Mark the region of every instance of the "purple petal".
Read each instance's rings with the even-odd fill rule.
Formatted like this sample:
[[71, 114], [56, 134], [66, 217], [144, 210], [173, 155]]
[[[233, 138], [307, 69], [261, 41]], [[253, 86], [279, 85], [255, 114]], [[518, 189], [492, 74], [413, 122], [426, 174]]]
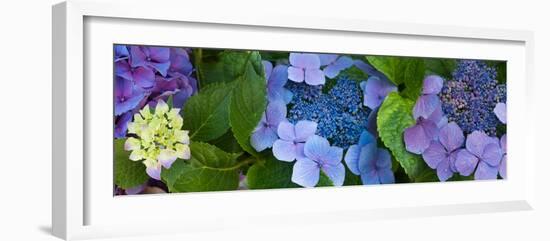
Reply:
[[440, 76], [434, 75], [430, 75], [425, 78], [423, 82], [422, 94], [437, 94], [441, 91], [443, 84], [443, 80]]
[[283, 87], [286, 83], [288, 79], [288, 67], [284, 65], [277, 65], [270, 74], [267, 85], [268, 85], [268, 89], [278, 89], [283, 88]]
[[325, 84], [325, 77], [323, 71], [322, 71], [319, 69], [306, 69], [305, 72], [305, 82], [310, 85], [321, 85]]
[[316, 54], [312, 54], [304, 53], [306, 54], [294, 53], [290, 53], [289, 57], [290, 65], [298, 67], [304, 69], [319, 69], [320, 67], [320, 60], [318, 55]]
[[127, 123], [132, 119], [133, 115], [133, 113], [131, 112], [127, 112], [119, 116], [118, 116], [115, 124], [114, 135], [115, 138], [122, 138], [126, 137], [127, 127]]
[[120, 115], [137, 107], [144, 97], [144, 93], [135, 93], [135, 95], [128, 98], [123, 101], [119, 101], [121, 100], [117, 98], [115, 100], [115, 114], [116, 116]]
[[309, 158], [316, 161], [323, 159], [329, 151], [330, 145], [327, 139], [324, 138], [316, 135], [309, 137], [306, 142], [304, 148], [304, 154]]
[[125, 189], [126, 196], [127, 195], [134, 195], [138, 194], [142, 192], [146, 186], [147, 185], [143, 184], [132, 188], [129, 188]]
[[279, 123], [285, 120], [286, 120], [286, 116], [287, 110], [286, 105], [284, 102], [280, 101], [273, 101], [268, 104], [266, 111], [266, 117], [267, 123], [275, 128], [279, 125]]
[[313, 187], [319, 182], [320, 169], [317, 163], [311, 160], [307, 159], [302, 159], [304, 160], [299, 160], [294, 164], [293, 169], [291, 180], [295, 183], [304, 187]]
[[133, 91], [133, 85], [131, 80], [129, 79], [123, 78], [119, 76], [117, 76], [115, 80], [115, 96], [121, 98], [127, 98], [131, 96]]
[[485, 147], [485, 146], [491, 142], [490, 138], [483, 132], [479, 131], [475, 131], [473, 132], [467, 136], [466, 145], [467, 150], [471, 152], [473, 154], [478, 157], [482, 157]]
[[273, 66], [271, 62], [269, 61], [262, 60], [262, 64], [264, 68], [265, 78], [267, 80], [269, 79], [269, 75], [270, 76], [273, 69]]
[[501, 161], [499, 168], [499, 172], [500, 176], [504, 179], [506, 179], [507, 175], [507, 155], [504, 155]]
[[147, 57], [140, 47], [136, 46], [131, 46], [130, 49], [130, 65], [133, 67], [144, 66], [142, 67], [146, 66], [146, 59]]
[[361, 179], [363, 184], [366, 185], [371, 185], [380, 184], [380, 180], [377, 171], [373, 169], [367, 172], [362, 172], [361, 175]]
[[462, 149], [457, 152], [457, 154], [455, 163], [455, 167], [458, 172], [463, 176], [468, 176], [472, 174], [475, 168], [479, 161], [478, 158], [465, 149]]
[[164, 77], [166, 77], [167, 74], [170, 67], [170, 62], [166, 62], [162, 63], [150, 63], [149, 65], [153, 67], [155, 69]]
[[359, 157], [361, 148], [357, 145], [351, 145], [348, 149], [344, 158], [344, 160], [347, 166], [353, 174], [357, 175], [361, 174], [360, 173], [358, 166]]
[[132, 80], [133, 80], [133, 78], [131, 68], [128, 62], [124, 60], [122, 60], [115, 63], [115, 71], [116, 75], [125, 79]]
[[[277, 137], [277, 133], [272, 129], [267, 127], [261, 126], [258, 128], [252, 133], [251, 138], [251, 144], [253, 148], [257, 151], [262, 151], [272, 146], [274, 142], [278, 139]], [[260, 125], [264, 125], [261, 122]]]
[[316, 122], [305, 120], [301, 120], [296, 123], [295, 128], [295, 132], [296, 136], [295, 137], [295, 141], [300, 142], [305, 142], [309, 137], [314, 135], [316, 132], [318, 124]]
[[437, 167], [437, 174], [440, 181], [445, 181], [452, 177], [453, 173], [450, 167], [450, 164], [448, 160], [447, 160], [440, 162], [438, 166]]
[[378, 170], [385, 169], [391, 169], [392, 165], [392, 162], [390, 153], [384, 148], [378, 148], [377, 155], [376, 167]]
[[362, 82], [362, 87], [364, 94], [364, 105], [372, 109], [374, 109], [381, 105], [382, 102], [385, 96], [380, 96], [383, 91], [385, 87], [384, 86], [384, 82], [380, 79], [377, 77], [370, 77], [366, 82]]
[[443, 111], [442, 110], [442, 106], [440, 103], [434, 110], [431, 115], [426, 119], [428, 119], [434, 122], [438, 127], [442, 127], [443, 125], [447, 124], [447, 119], [444, 115]]
[[177, 157], [175, 153], [170, 153], [169, 151], [161, 150], [159, 155], [158, 156], [158, 160], [161, 164], [161, 165], [167, 169], [169, 169], [173, 163], [174, 162], [176, 161]]
[[340, 72], [341, 71], [346, 69], [352, 66], [354, 61], [350, 58], [346, 56], [342, 56], [335, 62], [329, 65], [323, 69], [324, 74], [329, 78], [335, 78]]
[[448, 152], [451, 152], [459, 148], [463, 145], [464, 141], [464, 137], [463, 132], [459, 126], [454, 122], [451, 122], [444, 126], [439, 132], [439, 140], [444, 147], [445, 147]]
[[413, 116], [416, 120], [420, 117], [422, 117], [426, 119], [430, 117], [432, 114], [441, 104], [439, 97], [436, 95], [429, 94], [431, 95], [423, 95], [419, 97], [413, 109]]
[[499, 164], [502, 158], [503, 153], [502, 152], [499, 145], [492, 143], [486, 146], [484, 150], [483, 154], [481, 158], [483, 162], [485, 162], [491, 166], [496, 168]]
[[157, 166], [153, 167], [147, 167], [146, 169], [146, 173], [152, 178], [160, 181], [161, 179], [161, 171], [162, 169], [160, 163]]
[[395, 178], [393, 173], [391, 169], [380, 169], [382, 170], [378, 170], [378, 172], [379, 180], [380, 184], [388, 184], [395, 183]]
[[431, 138], [427, 135], [422, 126], [422, 125], [417, 124], [413, 126], [406, 129], [405, 128], [404, 135], [404, 139], [407, 152], [408, 151], [412, 153], [418, 154], [422, 154], [426, 148], [428, 148], [429, 145], [433, 138]]
[[323, 172], [329, 177], [329, 179], [333, 182], [334, 186], [342, 186], [344, 182], [345, 176], [345, 168], [343, 164], [339, 163], [335, 165], [324, 165], [322, 168]]
[[305, 143], [298, 143], [294, 146], [296, 146], [296, 160], [298, 160], [309, 159], [305, 156], [304, 149]]
[[484, 162], [479, 162], [477, 169], [474, 175], [474, 178], [477, 180], [487, 180], [496, 179], [497, 177], [498, 171], [498, 167], [495, 167], [491, 166]]
[[336, 165], [341, 162], [343, 155], [343, 149], [339, 147], [333, 146], [332, 146], [328, 148], [328, 150], [322, 160], [326, 163], [333, 165]]
[[333, 63], [338, 59], [338, 55], [334, 54], [318, 54], [320, 60], [320, 64], [321, 66], [325, 66]]
[[497, 104], [493, 110], [498, 119], [503, 123], [506, 124], [507, 120], [506, 105], [505, 103], [497, 103]]
[[304, 81], [305, 73], [304, 69], [290, 66], [289, 68], [288, 66], [288, 79], [295, 82], [300, 83]]
[[501, 137], [500, 142], [500, 146], [504, 153], [507, 153], [507, 135], [505, 134]]
[[133, 72], [133, 79], [137, 85], [145, 89], [153, 87], [153, 86], [155, 82], [155, 76], [154, 72], [150, 69], [146, 67], [137, 67]]
[[422, 154], [422, 156], [424, 160], [429, 167], [433, 169], [436, 169], [439, 164], [447, 158], [447, 152], [443, 146], [438, 142], [440, 141], [432, 141], [430, 145]]
[[279, 139], [274, 142], [273, 147], [273, 154], [277, 159], [282, 161], [291, 162], [295, 160], [296, 158], [297, 147], [296, 146], [292, 141], [288, 141], [282, 140]]
[[126, 46], [124, 45], [115, 45], [114, 49], [115, 55], [115, 62], [119, 61], [120, 60], [125, 59], [129, 57], [129, 52]]
[[170, 48], [170, 66], [169, 71], [174, 73], [178, 73], [182, 74], [186, 76], [192, 73], [193, 67], [190, 61], [189, 56], [189, 55], [185, 49], [181, 48]]
[[293, 124], [285, 120], [285, 121], [280, 122], [277, 129], [277, 133], [280, 139], [287, 141], [292, 142], [296, 139], [295, 128]]
[[149, 52], [149, 57], [153, 60], [160, 63], [167, 62], [169, 61], [170, 57], [170, 48], [164, 47], [150, 47], [148, 48]]
[[427, 138], [431, 140], [435, 140], [438, 139], [439, 133], [440, 132], [436, 124], [432, 121], [428, 119], [425, 119], [421, 118], [417, 121], [417, 125], [418, 125], [422, 126]]

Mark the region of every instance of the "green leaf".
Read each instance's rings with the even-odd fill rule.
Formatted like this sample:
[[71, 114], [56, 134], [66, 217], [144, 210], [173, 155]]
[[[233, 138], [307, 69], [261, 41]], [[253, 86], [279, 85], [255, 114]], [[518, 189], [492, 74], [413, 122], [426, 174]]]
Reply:
[[227, 83], [233, 81], [242, 75], [244, 67], [252, 64], [256, 71], [263, 73], [263, 66], [258, 52], [253, 52], [258, 61], [250, 61], [251, 53], [250, 51], [221, 50], [210, 50], [196, 49], [194, 53], [195, 53], [198, 71], [198, 77], [202, 87], [214, 83], [223, 82]]
[[182, 160], [178, 160], [172, 165], [170, 169], [163, 169], [161, 174], [162, 178], [166, 183], [171, 192], [191, 192], [210, 191], [237, 190], [239, 183], [239, 169], [242, 165], [235, 160], [241, 155], [239, 154], [225, 152], [216, 147], [206, 143], [196, 142], [190, 143], [191, 153], [191, 159], [187, 161]]
[[205, 88], [190, 98], [187, 102], [184, 108], [184, 129], [190, 131], [190, 139], [196, 141], [207, 141], [215, 139], [226, 133], [229, 128], [229, 108], [230, 96], [232, 89], [229, 84], [221, 83], [216, 83]]
[[425, 72], [425, 66], [424, 61], [420, 58], [403, 57], [383, 56], [367, 56], [366, 58], [370, 64], [374, 66], [378, 70], [387, 76], [390, 81], [397, 85], [404, 84], [405, 88], [403, 92], [409, 99], [416, 99], [420, 93]]
[[214, 145], [223, 150], [227, 152], [238, 153], [243, 152], [243, 150], [235, 138], [233, 132], [229, 130], [219, 138], [209, 141], [210, 144]]
[[334, 186], [333, 182], [330, 179], [325, 173], [321, 171], [320, 174], [319, 180], [316, 186], [317, 187], [321, 187]]
[[114, 172], [115, 184], [121, 188], [126, 189], [135, 187], [140, 185], [144, 183], [148, 180], [148, 176], [145, 171], [146, 167], [141, 161], [133, 161], [129, 159], [130, 152], [124, 151], [124, 144], [127, 139], [114, 139]]
[[347, 163], [346, 166], [344, 185], [343, 183], [344, 186], [355, 185], [362, 185], [362, 181], [360, 175], [357, 175], [353, 174], [347, 166]]
[[403, 134], [405, 129], [415, 124], [412, 114], [412, 110], [414, 102], [404, 98], [394, 92], [388, 95], [380, 108], [377, 119], [378, 130], [380, 137], [384, 144], [392, 153], [395, 158], [404, 169], [409, 178], [416, 181], [428, 167], [420, 156], [414, 154], [407, 151], [403, 140]]
[[432, 58], [429, 58], [425, 59], [426, 70], [427, 74], [433, 74], [438, 75], [446, 79], [450, 79], [452, 78], [452, 74], [457, 64], [455, 59], [446, 59]]
[[247, 184], [250, 189], [261, 189], [284, 188], [295, 188], [300, 186], [291, 181], [293, 167], [293, 163], [285, 162], [277, 160], [272, 157], [264, 161], [260, 161], [256, 163], [250, 167], [247, 173]]
[[266, 82], [264, 76], [263, 69], [258, 70], [255, 66], [261, 61], [259, 53], [255, 51], [250, 53], [249, 60], [243, 67], [243, 73], [235, 81], [235, 86], [231, 97], [229, 118], [231, 127], [235, 137], [243, 150], [258, 157], [258, 153], [254, 150], [250, 144], [250, 137], [252, 132], [259, 122], [266, 108], [267, 102]]
[[486, 62], [488, 66], [495, 68], [497, 72], [497, 76], [496, 79], [497, 79], [499, 84], [504, 84], [506, 83], [507, 75], [507, 62], [505, 61], [484, 61]]

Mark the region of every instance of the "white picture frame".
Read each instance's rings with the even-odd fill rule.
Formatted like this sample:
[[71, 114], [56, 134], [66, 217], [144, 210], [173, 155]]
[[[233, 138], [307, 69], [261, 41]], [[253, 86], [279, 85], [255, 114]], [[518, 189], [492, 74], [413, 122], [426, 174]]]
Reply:
[[[213, 15], [190, 11], [183, 15], [177, 10], [187, 7], [190, 3], [174, 0], [155, 1], [154, 12], [147, 0], [140, 1], [116, 0], [107, 1], [91, 0], [71, 0], [53, 6], [53, 166], [52, 223], [54, 235], [66, 240], [131, 235], [189, 232], [222, 229], [237, 225], [299, 225], [304, 222], [313, 223], [404, 217], [414, 217], [533, 209], [534, 200], [535, 142], [530, 106], [533, 80], [533, 34], [528, 31], [487, 29], [447, 26], [340, 19], [303, 18], [292, 16], [264, 14], [248, 15]], [[105, 48], [119, 42], [140, 44], [282, 50], [294, 50], [318, 52], [336, 52], [415, 56], [495, 59], [508, 61], [509, 99], [514, 100], [508, 104], [508, 157], [509, 179], [501, 181], [437, 183], [313, 189], [246, 191], [160, 195], [146, 195], [120, 198], [112, 196], [112, 178], [100, 178], [112, 176], [112, 161], [96, 162], [91, 160], [112, 156], [112, 150], [103, 137], [112, 138], [111, 132], [100, 131], [108, 125], [112, 125], [111, 109], [99, 110], [106, 105], [111, 108], [112, 99], [99, 97], [112, 95], [112, 83], [98, 81], [112, 72], [112, 53]], [[323, 201], [311, 206], [311, 200], [346, 201], [346, 205], [322, 210]], [[345, 41], [350, 44], [341, 46], [312, 44], [306, 40], [319, 39], [323, 42]], [[276, 43], [246, 41], [243, 36], [258, 40], [284, 36]], [[165, 33], [168, 28], [171, 36], [183, 36], [187, 33], [195, 33], [191, 38], [172, 38]], [[162, 216], [165, 223], [143, 223]], [[330, 221], [320, 218], [327, 215], [338, 217]], [[239, 212], [224, 207], [242, 207]], [[214, 36], [224, 33], [228, 37], [219, 39]], [[404, 195], [412, 197], [406, 200], [396, 198]], [[358, 43], [369, 40], [370, 47]], [[154, 212], [145, 207], [161, 207]], [[364, 201], [367, 194], [375, 197]], [[126, 8], [130, 1], [133, 8]]]

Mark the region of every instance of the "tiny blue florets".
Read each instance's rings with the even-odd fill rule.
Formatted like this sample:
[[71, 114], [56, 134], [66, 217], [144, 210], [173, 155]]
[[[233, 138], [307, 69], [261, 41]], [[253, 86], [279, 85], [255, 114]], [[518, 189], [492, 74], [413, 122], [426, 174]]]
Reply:
[[453, 71], [453, 79], [445, 82], [440, 95], [443, 111], [448, 118], [450, 122], [456, 122], [465, 132], [470, 133], [476, 130], [483, 131], [489, 135], [495, 136], [497, 127], [499, 121], [493, 111], [497, 103], [502, 102], [506, 102], [506, 86], [498, 83], [496, 77], [497, 73], [495, 69], [486, 65], [484, 62], [475, 60], [460, 60], [454, 72]]
[[311, 102], [317, 99], [321, 96], [322, 92], [322, 85], [318, 85], [314, 86], [310, 85], [307, 85], [303, 83], [298, 83], [290, 81], [288, 81], [285, 86], [288, 89], [293, 93], [293, 97], [290, 103], [294, 104], [305, 101], [306, 102]]
[[307, 88], [317, 88], [314, 86], [310, 86], [298, 83], [293, 85], [301, 85], [305, 87], [295, 86], [288, 87], [291, 91], [298, 90], [308, 94], [303, 95], [294, 93], [295, 98], [291, 103], [288, 118], [290, 122], [295, 123], [301, 120], [308, 120], [318, 122], [318, 134], [328, 139], [336, 146], [346, 148], [355, 143], [365, 128], [367, 128], [369, 110], [362, 108], [362, 93], [358, 83], [353, 80], [345, 78], [339, 78], [336, 83], [328, 93], [323, 94], [320, 89], [316, 89], [312, 90]]

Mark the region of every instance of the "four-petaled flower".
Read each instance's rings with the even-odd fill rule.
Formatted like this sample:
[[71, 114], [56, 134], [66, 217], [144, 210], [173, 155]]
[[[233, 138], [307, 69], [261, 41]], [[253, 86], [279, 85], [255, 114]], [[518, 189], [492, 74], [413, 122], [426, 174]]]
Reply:
[[367, 81], [360, 82], [360, 86], [363, 91], [363, 105], [364, 105], [374, 110], [375, 109], [380, 106], [383, 101], [389, 93], [397, 91], [397, 87], [387, 81], [385, 81], [376, 76], [372, 76], [367, 79]]
[[321, 66], [327, 66], [323, 68], [323, 71], [326, 77], [331, 78], [331, 79], [336, 77], [340, 72], [341, 71], [346, 69], [352, 66], [353, 65], [353, 61], [350, 57], [346, 56], [339, 56], [335, 54], [319, 54], [319, 55]]
[[318, 183], [320, 176], [320, 171], [323, 171], [333, 183], [335, 187], [343, 185], [345, 174], [345, 167], [341, 162], [343, 154], [343, 149], [335, 146], [331, 146], [327, 139], [316, 135], [314, 135], [308, 138], [304, 146], [304, 151], [303, 155], [298, 155], [294, 166], [291, 181], [304, 187], [314, 187]]
[[299, 53], [290, 53], [289, 57], [289, 61], [291, 65], [288, 68], [288, 79], [299, 83], [304, 82], [310, 85], [321, 85], [325, 84], [325, 79], [324, 72], [320, 69], [321, 65], [319, 56], [317, 54]]
[[130, 63], [132, 67], [140, 66], [153, 68], [157, 71], [165, 78], [170, 67], [170, 49], [166, 47], [153, 47], [135, 46], [131, 46], [130, 49], [131, 59]]
[[466, 150], [461, 150], [458, 154], [455, 165], [458, 172], [464, 176], [469, 176], [475, 171], [474, 177], [476, 180], [491, 179], [496, 179], [499, 171], [499, 166], [503, 156], [503, 152], [500, 146], [499, 139], [495, 137], [490, 137], [482, 131], [475, 131], [467, 136], [466, 145]]
[[273, 143], [278, 139], [277, 130], [278, 126], [280, 122], [285, 120], [287, 111], [285, 103], [281, 101], [274, 101], [269, 103], [266, 110], [257, 126], [251, 135], [250, 142], [253, 148], [257, 151], [262, 151], [267, 148], [272, 147]]
[[366, 185], [371, 184], [386, 184], [395, 182], [395, 178], [393, 173], [390, 153], [385, 148], [378, 148], [375, 137], [367, 131], [363, 131], [357, 144], [350, 146], [344, 158], [346, 164], [352, 173], [361, 176], [362, 183]]
[[278, 127], [277, 132], [280, 139], [276, 140], [273, 145], [273, 154], [277, 159], [282, 161], [291, 162], [298, 158], [301, 155], [303, 155], [304, 144], [309, 137], [315, 134], [317, 127], [317, 123], [312, 121], [302, 120], [296, 123], [295, 125], [287, 121], [281, 122]]
[[129, 137], [126, 141], [124, 147], [125, 151], [131, 151], [129, 159], [133, 161], [142, 161], [146, 167], [146, 172], [152, 179], [161, 180], [161, 171], [163, 167], [168, 169], [177, 158], [184, 159], [190, 159], [190, 153], [188, 131], [181, 129], [183, 125], [183, 119], [179, 114], [180, 109], [175, 108], [171, 109], [161, 98], [156, 105], [154, 113], [151, 113], [149, 106], [147, 104], [139, 113], [135, 113], [133, 122], [128, 123], [128, 132], [138, 137]]
[[432, 140], [429, 146], [421, 155], [430, 168], [437, 170], [437, 175], [440, 181], [445, 181], [451, 177], [456, 170], [455, 165], [458, 153], [464, 149], [459, 149], [463, 146], [464, 140], [464, 135], [462, 130], [454, 121], [441, 128], [438, 134], [438, 138], [436, 140]]
[[281, 100], [288, 104], [292, 99], [293, 93], [284, 87], [288, 80], [288, 67], [285, 65], [278, 65], [273, 68], [272, 62], [266, 61], [262, 61], [263, 67], [264, 65], [265, 76], [267, 83], [267, 87], [268, 101], [272, 102], [273, 101]]

